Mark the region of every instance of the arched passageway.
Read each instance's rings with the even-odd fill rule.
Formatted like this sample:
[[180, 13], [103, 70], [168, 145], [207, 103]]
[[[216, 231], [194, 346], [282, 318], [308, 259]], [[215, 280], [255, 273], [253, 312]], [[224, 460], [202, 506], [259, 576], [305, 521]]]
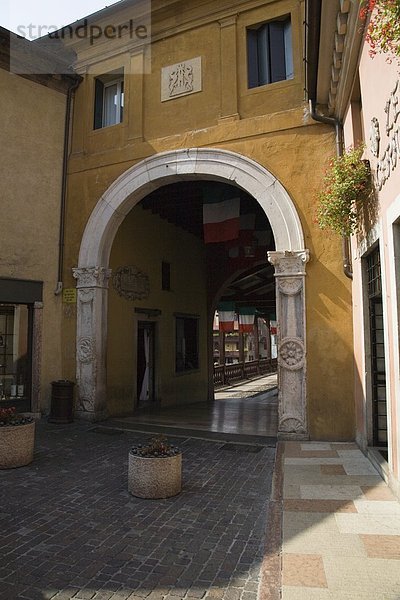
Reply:
[[204, 179], [229, 183], [247, 192], [258, 202], [270, 222], [276, 249], [268, 253], [268, 260], [275, 266], [277, 318], [278, 322], [280, 391], [279, 396], [279, 431], [284, 435], [307, 438], [305, 360], [305, 304], [304, 291], [305, 265], [308, 259], [308, 252], [305, 248], [300, 221], [292, 201], [280, 182], [263, 167], [252, 160], [232, 152], [215, 149], [189, 149], [162, 153], [147, 159], [127, 170], [111, 185], [98, 202], [89, 219], [81, 243], [78, 267], [74, 270], [78, 291], [77, 320], [77, 372], [79, 412], [82, 417], [97, 420], [103, 418], [106, 412], [106, 351], [107, 329], [107, 288], [110, 275], [109, 260], [112, 246], [117, 230], [130, 210], [153, 190], [168, 183], [179, 181]]

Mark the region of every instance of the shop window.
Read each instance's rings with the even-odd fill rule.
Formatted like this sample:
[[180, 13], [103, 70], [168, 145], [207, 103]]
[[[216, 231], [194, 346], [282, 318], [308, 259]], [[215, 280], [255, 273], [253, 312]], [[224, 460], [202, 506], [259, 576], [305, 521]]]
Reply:
[[248, 71], [248, 87], [252, 88], [276, 82], [293, 78], [294, 74], [293, 69], [292, 38], [290, 17], [258, 25], [247, 29], [247, 49]]
[[198, 369], [199, 365], [198, 349], [199, 343], [198, 337], [199, 333], [199, 321], [198, 317], [186, 316], [176, 316], [176, 364], [175, 369], [177, 373]]
[[124, 84], [123, 73], [119, 72], [113, 72], [95, 79], [95, 96], [94, 119], [94, 129], [98, 129], [114, 125], [122, 122], [123, 118], [124, 96]]
[[0, 405], [8, 406], [10, 402], [21, 410], [29, 410], [30, 406], [31, 351], [30, 335], [31, 325], [31, 311], [27, 305], [12, 305], [0, 304]]

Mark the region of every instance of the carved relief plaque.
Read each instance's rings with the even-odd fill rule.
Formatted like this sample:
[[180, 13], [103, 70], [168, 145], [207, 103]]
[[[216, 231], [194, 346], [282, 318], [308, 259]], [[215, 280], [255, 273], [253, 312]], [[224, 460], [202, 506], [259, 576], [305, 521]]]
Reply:
[[140, 271], [137, 267], [131, 266], [118, 267], [113, 277], [113, 286], [119, 295], [129, 300], [144, 299], [148, 297], [150, 292], [149, 279], [148, 275]]
[[162, 102], [186, 95], [201, 91], [202, 87], [201, 60], [201, 56], [193, 59], [185, 61], [162, 68], [161, 75], [161, 100]]
[[287, 338], [282, 340], [279, 351], [279, 362], [281, 366], [287, 369], [292, 370], [296, 370], [301, 369], [304, 365], [304, 345], [302, 341], [298, 338]]

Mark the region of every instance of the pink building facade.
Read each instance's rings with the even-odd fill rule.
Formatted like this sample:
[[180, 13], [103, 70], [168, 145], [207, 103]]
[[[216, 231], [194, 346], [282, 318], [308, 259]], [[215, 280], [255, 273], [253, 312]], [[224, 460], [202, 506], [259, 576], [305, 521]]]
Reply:
[[369, 200], [363, 203], [359, 216], [359, 231], [349, 239], [343, 237], [343, 271], [352, 281], [354, 363], [347, 367], [354, 372], [354, 391], [356, 414], [355, 438], [362, 450], [366, 453], [396, 494], [400, 497], [400, 360], [399, 352], [400, 315], [400, 62], [398, 58], [378, 53], [373, 59], [365, 36], [369, 21], [360, 19], [360, 2], [356, 0], [306, 0], [306, 83], [311, 115], [322, 127], [331, 126], [336, 138], [336, 151], [338, 155], [361, 142], [365, 147], [363, 158], [369, 161], [373, 191]]
[[372, 59], [369, 54], [369, 45], [363, 42], [358, 70], [354, 79], [360, 97], [353, 96], [344, 119], [344, 147], [358, 144], [361, 135], [366, 147], [364, 156], [370, 163], [375, 196], [361, 234], [352, 237], [351, 248], [353, 271], [353, 326], [354, 334], [356, 421], [358, 443], [369, 455], [399, 495], [400, 435], [399, 309], [400, 305], [400, 83], [399, 66], [395, 60], [389, 63], [387, 56], [379, 54]]

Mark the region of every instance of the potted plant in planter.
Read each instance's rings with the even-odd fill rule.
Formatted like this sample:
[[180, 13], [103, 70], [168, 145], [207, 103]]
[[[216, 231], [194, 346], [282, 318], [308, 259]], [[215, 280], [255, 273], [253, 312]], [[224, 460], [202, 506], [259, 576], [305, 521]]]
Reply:
[[132, 447], [129, 453], [128, 476], [128, 490], [133, 495], [142, 498], [156, 499], [172, 497], [180, 493], [181, 489], [182, 473], [182, 454], [179, 448], [168, 443], [164, 435], [159, 435], [154, 437], [149, 440], [147, 445], [140, 445]]
[[33, 418], [22, 415], [16, 413], [15, 407], [9, 408], [0, 408], [0, 469], [14, 468], [29, 464], [33, 459], [35, 428], [35, 422]]

